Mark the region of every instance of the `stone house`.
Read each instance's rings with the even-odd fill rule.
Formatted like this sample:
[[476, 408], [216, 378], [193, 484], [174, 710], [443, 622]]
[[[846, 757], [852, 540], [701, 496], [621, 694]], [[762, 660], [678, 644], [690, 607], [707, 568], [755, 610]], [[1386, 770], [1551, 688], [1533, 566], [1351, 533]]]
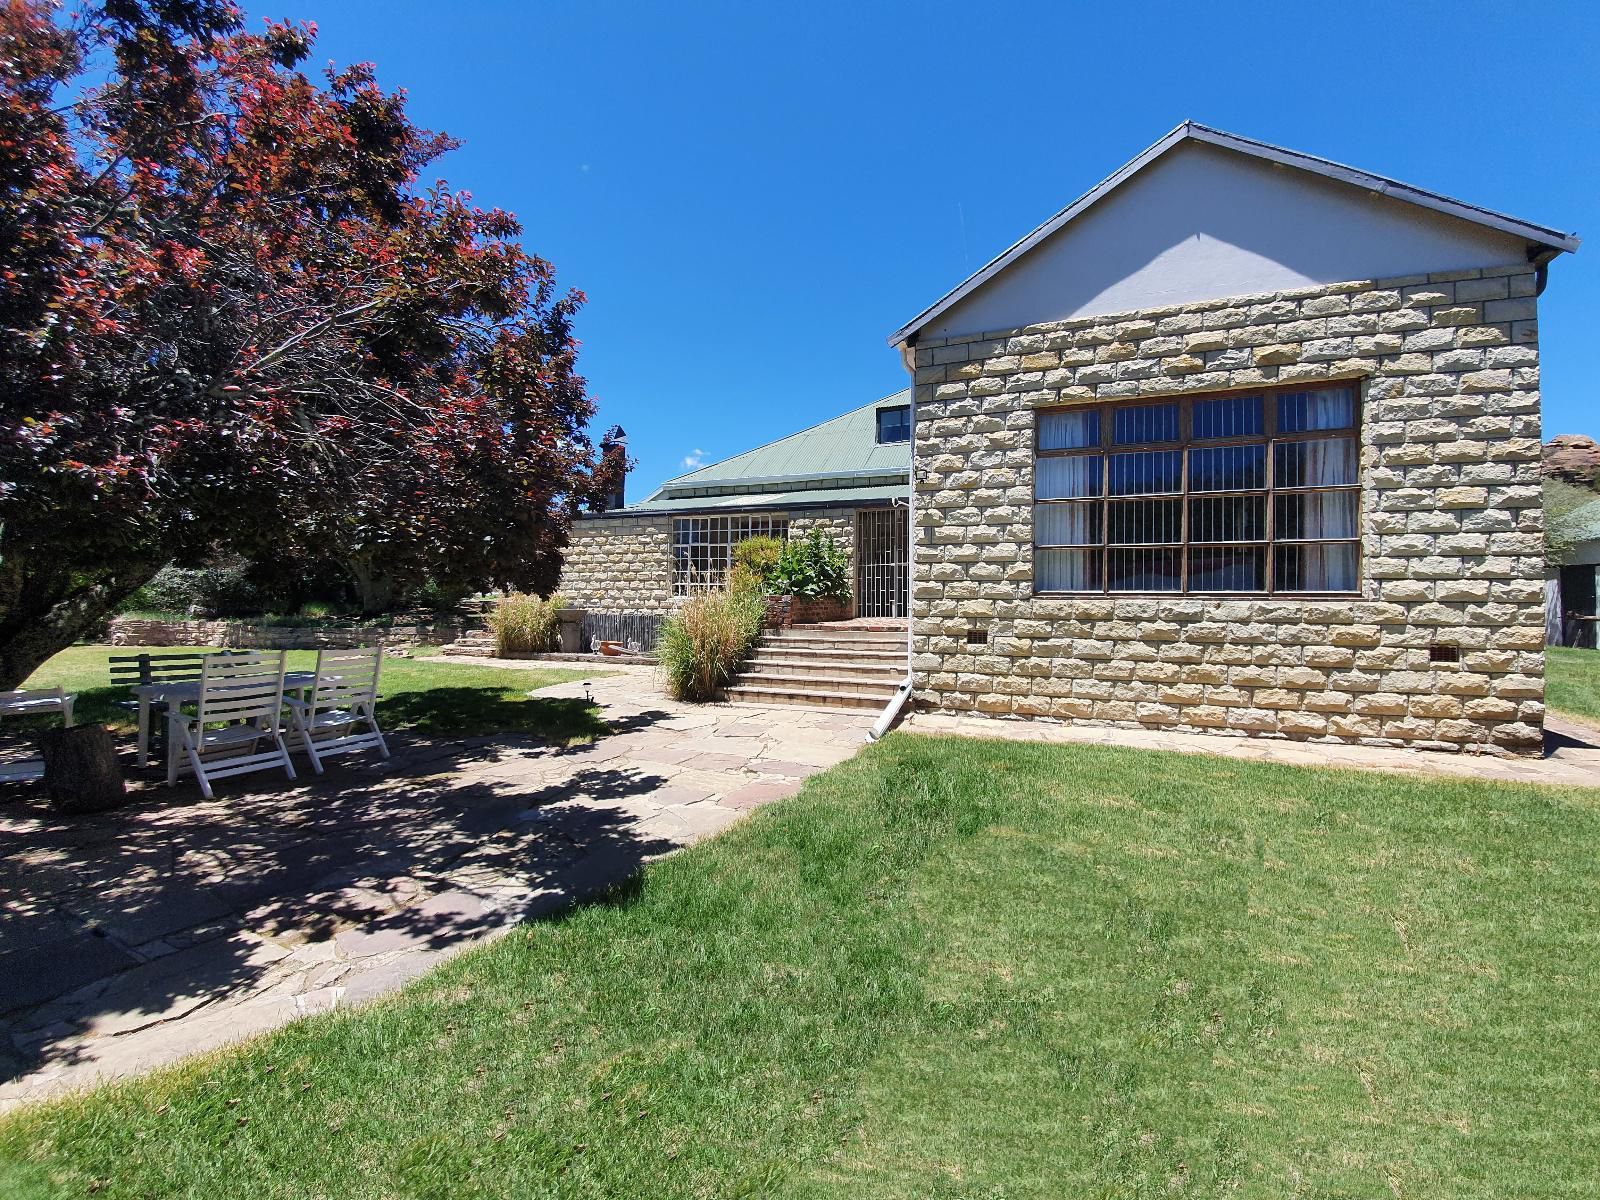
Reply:
[[605, 638], [649, 646], [662, 616], [681, 598], [721, 585], [731, 564], [732, 546], [748, 536], [801, 537], [816, 527], [825, 530], [848, 554], [853, 581], [852, 615], [904, 619], [908, 601], [908, 505], [910, 442], [910, 393], [902, 391], [771, 443], [671, 479], [644, 500], [582, 517], [575, 523], [560, 587], [563, 597], [587, 612], [583, 632], [589, 642]]
[[913, 377], [912, 693], [921, 706], [1131, 725], [1434, 747], [1535, 751], [1542, 745], [1544, 616], [1537, 304], [1551, 259], [1578, 246], [1576, 237], [1328, 161], [1185, 122], [892, 334]]

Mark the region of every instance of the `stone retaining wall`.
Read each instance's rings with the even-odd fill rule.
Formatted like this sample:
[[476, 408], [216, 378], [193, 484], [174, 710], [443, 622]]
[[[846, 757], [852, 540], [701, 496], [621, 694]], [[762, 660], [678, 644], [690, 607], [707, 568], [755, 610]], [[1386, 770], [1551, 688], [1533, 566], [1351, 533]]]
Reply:
[[[1543, 654], [1540, 400], [1533, 267], [1521, 265], [1326, 286], [918, 343], [915, 352], [917, 516], [914, 538], [914, 666], [918, 701], [945, 709], [1051, 716], [1098, 722], [1448, 748], [1486, 746], [1535, 753], [1542, 738]], [[1032, 584], [1033, 416], [1039, 407], [1297, 383], [1356, 381], [1360, 389], [1363, 504], [1362, 595], [1349, 601], [1285, 597], [1216, 601], [1181, 596], [1035, 597]], [[1434, 645], [1457, 648], [1459, 662], [1432, 662]], [[988, 644], [968, 645], [968, 633], [982, 630]]]
[[467, 632], [481, 630], [481, 623], [446, 621], [384, 625], [316, 626], [271, 626], [239, 621], [165, 621], [134, 618], [115, 618], [108, 627], [108, 641], [117, 646], [192, 646], [252, 649], [299, 649], [344, 648], [379, 645], [440, 644], [456, 641]]

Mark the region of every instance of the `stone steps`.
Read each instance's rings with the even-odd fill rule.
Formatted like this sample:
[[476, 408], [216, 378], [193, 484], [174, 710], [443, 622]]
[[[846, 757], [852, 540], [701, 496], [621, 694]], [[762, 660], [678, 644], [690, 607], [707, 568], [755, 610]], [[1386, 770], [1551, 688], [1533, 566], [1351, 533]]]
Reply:
[[496, 643], [493, 635], [485, 631], [466, 634], [454, 642], [441, 647], [439, 653], [444, 656], [460, 657], [495, 658]]
[[792, 627], [768, 633], [727, 689], [727, 698], [734, 703], [832, 708], [881, 709], [893, 696], [905, 674], [908, 660], [904, 634], [893, 630], [842, 629], [819, 627]]

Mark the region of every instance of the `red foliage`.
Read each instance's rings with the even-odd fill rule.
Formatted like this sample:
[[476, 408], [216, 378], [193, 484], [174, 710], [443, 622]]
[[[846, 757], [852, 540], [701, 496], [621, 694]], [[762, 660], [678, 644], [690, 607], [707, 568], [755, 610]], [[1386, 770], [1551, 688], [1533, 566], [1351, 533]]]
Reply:
[[594, 411], [576, 367], [571, 321], [582, 295], [558, 292], [551, 265], [520, 248], [517, 220], [422, 179], [422, 172], [454, 143], [410, 123], [402, 93], [384, 93], [368, 65], [328, 72], [319, 84], [297, 70], [312, 46], [314, 27], [272, 24], [252, 35], [229, 0], [108, 0], [67, 22], [47, 0], [0, 0], [0, 481], [0, 687], [13, 686], [42, 658], [85, 630], [166, 562], [215, 546], [301, 548], [401, 582], [426, 576], [463, 584], [553, 585], [573, 509], [612, 485], [584, 430]]

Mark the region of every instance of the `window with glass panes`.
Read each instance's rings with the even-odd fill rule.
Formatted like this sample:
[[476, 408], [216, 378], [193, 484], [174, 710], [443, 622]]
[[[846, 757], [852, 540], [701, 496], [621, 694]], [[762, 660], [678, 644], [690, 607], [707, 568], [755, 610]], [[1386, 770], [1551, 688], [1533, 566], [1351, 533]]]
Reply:
[[1346, 593], [1358, 590], [1360, 505], [1357, 388], [1351, 385], [1120, 403], [1037, 411], [1034, 528], [1036, 593]]
[[682, 595], [715, 589], [722, 586], [732, 565], [732, 550], [737, 543], [756, 536], [769, 536], [785, 540], [789, 523], [785, 517], [751, 516], [701, 516], [676, 518], [673, 523], [673, 594]]

